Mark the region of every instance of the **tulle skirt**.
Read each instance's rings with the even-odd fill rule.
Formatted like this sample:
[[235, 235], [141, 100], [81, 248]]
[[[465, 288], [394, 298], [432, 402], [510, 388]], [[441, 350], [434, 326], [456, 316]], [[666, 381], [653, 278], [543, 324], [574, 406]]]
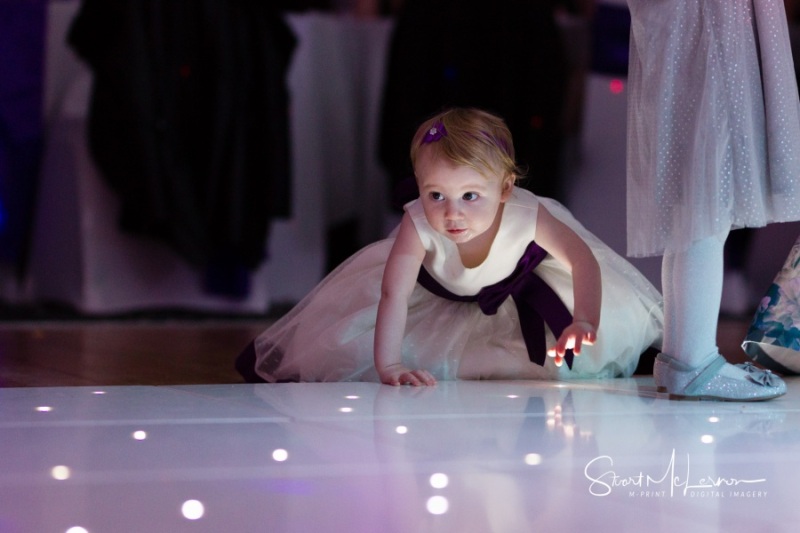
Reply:
[[681, 251], [697, 240], [727, 231], [732, 227], [759, 227], [768, 223], [800, 219], [800, 108], [783, 0], [628, 0], [632, 18], [629, 76], [628, 158], [628, 254], [632, 256], [660, 255], [666, 250]]
[[[550, 212], [572, 225], [590, 244], [601, 266], [603, 285], [602, 315], [596, 344], [585, 347], [571, 369], [556, 366], [549, 357], [543, 367], [530, 362], [522, 336], [515, 304], [511, 298], [506, 300], [495, 315], [484, 315], [476, 303], [456, 302], [437, 297], [417, 284], [410, 298], [406, 328], [402, 348], [402, 360], [409, 367], [429, 370], [438, 380], [473, 379], [559, 379], [630, 376], [636, 368], [640, 354], [651, 346], [660, 344], [663, 318], [661, 297], [654, 287], [629, 263], [582, 228], [560, 204], [546, 199], [540, 199]], [[370, 245], [355, 254], [330, 274], [292, 310], [254, 340], [257, 374], [268, 382], [289, 380], [307, 382], [352, 381], [379, 381], [373, 359], [373, 341], [383, 270], [394, 240], [390, 238]], [[558, 294], [571, 311], [573, 307], [571, 274], [559, 263], [548, 256], [535, 270]], [[548, 346], [556, 341], [547, 329]]]

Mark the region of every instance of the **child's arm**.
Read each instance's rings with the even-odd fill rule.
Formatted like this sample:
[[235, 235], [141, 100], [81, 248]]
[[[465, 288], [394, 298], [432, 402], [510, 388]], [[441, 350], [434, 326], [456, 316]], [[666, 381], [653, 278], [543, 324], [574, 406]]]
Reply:
[[602, 289], [599, 264], [587, 244], [571, 229], [555, 217], [540, 204], [537, 217], [536, 242], [572, 271], [574, 299], [573, 322], [562, 333], [555, 346], [548, 349], [548, 355], [555, 358], [556, 365], [562, 365], [566, 349], [573, 348], [575, 355], [579, 355], [583, 344], [593, 344], [596, 339], [600, 318]]
[[410, 370], [401, 363], [401, 347], [406, 324], [409, 297], [414, 288], [420, 267], [425, 254], [424, 248], [408, 214], [404, 214], [396, 239], [388, 258], [383, 276], [380, 301], [378, 306], [374, 345], [374, 362], [382, 383], [393, 385], [432, 385], [437, 382], [427, 370]]

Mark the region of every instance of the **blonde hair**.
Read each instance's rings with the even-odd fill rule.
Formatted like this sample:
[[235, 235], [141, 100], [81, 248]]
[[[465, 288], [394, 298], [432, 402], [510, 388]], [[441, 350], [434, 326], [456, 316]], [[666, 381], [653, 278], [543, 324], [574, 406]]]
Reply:
[[[499, 176], [502, 181], [510, 180], [515, 183], [522, 173], [515, 160], [514, 149], [511, 134], [503, 119], [485, 111], [473, 108], [452, 108], [435, 115], [420, 125], [411, 142], [410, 155], [412, 164], [415, 168], [421, 150], [431, 150], [436, 157], [443, 158], [458, 166], [469, 166], [487, 178]], [[431, 131], [438, 131], [435, 138], [431, 138]]]

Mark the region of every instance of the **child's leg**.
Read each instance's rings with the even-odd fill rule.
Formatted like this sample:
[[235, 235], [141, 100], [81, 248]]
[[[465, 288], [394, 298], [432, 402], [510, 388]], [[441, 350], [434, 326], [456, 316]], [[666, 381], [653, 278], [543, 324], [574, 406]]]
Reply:
[[658, 356], [654, 368], [654, 378], [658, 386], [679, 397], [725, 400], [757, 400], [773, 398], [785, 394], [786, 386], [778, 377], [750, 366], [742, 367], [728, 364], [718, 352], [716, 336], [723, 278], [723, 249], [725, 233], [695, 242], [686, 252], [665, 254], [662, 266], [662, 280], [665, 310], [664, 352]]
[[665, 309], [664, 340], [663, 351], [689, 365], [693, 366], [717, 351], [716, 337], [722, 289], [723, 271], [724, 244], [726, 233], [695, 242], [686, 252], [664, 254], [662, 266], [662, 285]]

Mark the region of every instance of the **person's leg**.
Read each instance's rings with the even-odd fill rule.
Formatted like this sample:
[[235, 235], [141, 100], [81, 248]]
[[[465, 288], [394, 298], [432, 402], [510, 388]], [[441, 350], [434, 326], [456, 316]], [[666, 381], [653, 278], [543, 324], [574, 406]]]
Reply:
[[754, 400], [774, 398], [785, 393], [785, 384], [776, 375], [748, 366], [744, 367], [729, 365], [718, 352], [716, 337], [722, 288], [725, 233], [695, 242], [687, 251], [665, 254], [662, 265], [662, 285], [665, 309], [665, 324], [663, 353], [658, 356], [654, 369], [654, 376], [657, 386], [676, 396], [720, 400]]
[[665, 309], [664, 353], [669, 354], [692, 367], [717, 351], [716, 336], [722, 288], [724, 234], [707, 238], [696, 242], [685, 252], [665, 254], [662, 264], [662, 281]]

